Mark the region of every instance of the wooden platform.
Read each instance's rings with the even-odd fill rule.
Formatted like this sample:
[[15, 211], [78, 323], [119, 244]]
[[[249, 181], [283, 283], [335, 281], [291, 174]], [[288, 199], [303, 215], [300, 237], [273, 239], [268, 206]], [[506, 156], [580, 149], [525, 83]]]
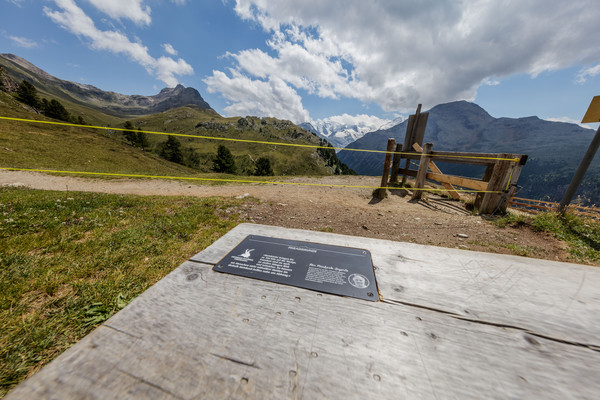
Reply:
[[[199, 399], [242, 398], [271, 399], [339, 399], [487, 398], [600, 399], [600, 269], [593, 267], [339, 235], [250, 224], [242, 224], [186, 262], [41, 371], [14, 389], [6, 399]], [[211, 271], [212, 266], [249, 234], [370, 249], [382, 300], [376, 303], [332, 295]]]

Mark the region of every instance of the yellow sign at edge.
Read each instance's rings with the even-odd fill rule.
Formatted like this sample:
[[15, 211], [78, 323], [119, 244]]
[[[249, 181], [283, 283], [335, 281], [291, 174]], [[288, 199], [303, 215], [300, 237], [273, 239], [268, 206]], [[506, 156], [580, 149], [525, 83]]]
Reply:
[[595, 96], [592, 100], [584, 117], [583, 118], [582, 123], [595, 123], [600, 122], [600, 96]]

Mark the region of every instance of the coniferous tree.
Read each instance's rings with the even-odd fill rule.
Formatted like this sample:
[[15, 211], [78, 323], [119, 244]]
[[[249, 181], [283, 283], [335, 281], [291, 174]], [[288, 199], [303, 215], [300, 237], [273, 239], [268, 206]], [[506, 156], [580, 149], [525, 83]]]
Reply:
[[138, 132], [136, 132], [135, 141], [135, 145], [143, 150], [144, 150], [150, 146], [149, 141], [145, 132], [142, 132], [138, 127]]
[[172, 162], [183, 164], [183, 153], [181, 148], [181, 144], [177, 138], [173, 136], [169, 136], [166, 142], [162, 144], [162, 149], [160, 153], [160, 156]]
[[256, 168], [254, 174], [254, 175], [259, 176], [272, 176], [274, 175], [273, 168], [272, 170], [270, 159], [266, 157], [259, 157], [256, 162]]
[[43, 99], [41, 104], [43, 113], [48, 117], [64, 121], [70, 121], [71, 117], [69, 113], [62, 104], [58, 101], [54, 99], [50, 100], [49, 102], [45, 99]]
[[184, 165], [185, 165], [192, 168], [199, 168], [199, 165], [201, 161], [201, 157], [195, 149], [191, 147], [187, 147], [183, 149], [184, 157]]
[[17, 100], [32, 107], [36, 109], [40, 107], [40, 101], [38, 95], [37, 89], [29, 82], [24, 79], [19, 85], [17, 91], [17, 97], [16, 95]]
[[223, 145], [219, 145], [217, 150], [217, 154], [213, 162], [212, 170], [216, 172], [226, 173], [230, 173], [232, 174], [236, 172], [235, 162], [233, 157], [229, 149]]
[[127, 142], [133, 146], [137, 145], [136, 144], [136, 134], [137, 133], [130, 131], [134, 129], [134, 127], [130, 121], [126, 121], [123, 127], [127, 130], [122, 131], [123, 136], [126, 142]]

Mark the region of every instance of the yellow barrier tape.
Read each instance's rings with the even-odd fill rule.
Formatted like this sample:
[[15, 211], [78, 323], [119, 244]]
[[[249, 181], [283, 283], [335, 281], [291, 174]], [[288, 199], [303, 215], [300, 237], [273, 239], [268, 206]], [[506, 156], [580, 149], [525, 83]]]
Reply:
[[[76, 174], [98, 176], [110, 176], [119, 177], [142, 178], [158, 179], [181, 180], [189, 180], [208, 181], [242, 183], [265, 184], [295, 185], [300, 186], [334, 187], [374, 189], [402, 189], [420, 191], [446, 192], [448, 189], [420, 188], [384, 187], [378, 186], [349, 185], [294, 182], [270, 181], [264, 181], [233, 179], [210, 178], [175, 176], [166, 176], [116, 173], [76, 171], [56, 170], [5, 167], [0, 167], [0, 170], [50, 173], [67, 174]], [[482, 191], [467, 189], [456, 189], [455, 191], [467, 193], [502, 193], [499, 191]]]
[[[309, 148], [339, 150], [359, 152], [382, 153], [388, 154], [411, 155], [419, 154], [414, 152], [389, 152], [385, 150], [359, 149], [334, 147], [289, 143], [263, 141], [243, 139], [227, 138], [221, 138], [209, 136], [175, 133], [152, 131], [146, 131], [134, 129], [129, 129], [76, 124], [63, 122], [35, 120], [0, 116], [0, 119], [7, 120], [65, 126], [116, 131], [133, 132], [137, 133], [140, 132], [150, 134], [173, 136], [188, 137], [211, 140], [227, 141], [249, 143]], [[431, 157], [450, 157], [493, 160], [520, 162], [518, 158], [511, 159], [486, 157], [466, 156], [438, 155], [432, 154]]]

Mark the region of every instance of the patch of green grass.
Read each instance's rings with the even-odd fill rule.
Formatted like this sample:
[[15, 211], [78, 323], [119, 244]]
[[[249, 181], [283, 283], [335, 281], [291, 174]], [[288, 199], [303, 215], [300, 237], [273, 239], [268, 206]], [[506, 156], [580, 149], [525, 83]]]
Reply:
[[541, 250], [537, 247], [533, 246], [524, 246], [517, 244], [507, 244], [505, 245], [501, 245], [501, 247], [505, 247], [513, 252], [513, 254], [525, 257], [529, 257], [536, 256], [541, 254]]
[[568, 213], [564, 216], [554, 213], [546, 212], [530, 216], [510, 213], [503, 217], [494, 220], [493, 223], [500, 227], [511, 226], [515, 227], [528, 226], [535, 231], [550, 233], [555, 237], [567, 243], [571, 254], [576, 261], [596, 263], [600, 261], [600, 222], [591, 219], [587, 219]]
[[[209, 245], [237, 224], [238, 217], [235, 211], [244, 201], [232, 199], [177, 197], [148, 197], [1, 188], [0, 193], [0, 398], [16, 384], [58, 355], [191, 256]], [[234, 211], [230, 214], [218, 212], [228, 208]]]
[[493, 224], [501, 228], [508, 226], [516, 227], [526, 225], [530, 225], [532, 220], [535, 217], [526, 215], [508, 212], [508, 213], [501, 217], [490, 220]]

